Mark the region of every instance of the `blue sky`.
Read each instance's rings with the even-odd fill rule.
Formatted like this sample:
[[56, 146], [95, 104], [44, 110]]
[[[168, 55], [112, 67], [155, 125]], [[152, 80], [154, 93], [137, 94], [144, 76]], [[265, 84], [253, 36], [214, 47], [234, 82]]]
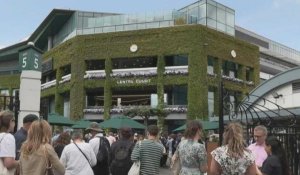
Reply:
[[[0, 36], [0, 48], [14, 44], [31, 35], [31, 34], [45, 18], [50, 13], [53, 8], [103, 12], [130, 13], [165, 11], [174, 9], [178, 9], [196, 1], [197, 0], [52, 0], [48, 1], [34, 0], [0, 0], [0, 15], [1, 19]], [[300, 51], [300, 0], [247, 0], [216, 0], [216, 1], [234, 9], [236, 13], [236, 24], [244, 28], [268, 38]]]

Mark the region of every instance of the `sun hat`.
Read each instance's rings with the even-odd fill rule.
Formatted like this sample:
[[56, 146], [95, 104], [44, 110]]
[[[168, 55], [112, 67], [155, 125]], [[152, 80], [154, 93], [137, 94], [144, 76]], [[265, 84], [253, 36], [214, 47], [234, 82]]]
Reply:
[[90, 130], [98, 132], [103, 132], [103, 131], [100, 126], [97, 122], [92, 122], [91, 121], [90, 126], [85, 130], [92, 131]]

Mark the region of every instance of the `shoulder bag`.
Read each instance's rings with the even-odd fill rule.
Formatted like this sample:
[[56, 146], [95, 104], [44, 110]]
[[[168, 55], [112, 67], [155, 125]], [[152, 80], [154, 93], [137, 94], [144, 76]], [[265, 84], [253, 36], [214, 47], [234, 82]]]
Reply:
[[178, 145], [176, 150], [171, 160], [170, 168], [173, 174], [174, 175], [179, 175], [181, 168], [180, 160], [179, 155], [179, 149], [178, 151], [179, 146], [180, 145]]
[[47, 149], [45, 145], [44, 146], [44, 153], [46, 165], [45, 175], [54, 175], [54, 173], [51, 162], [50, 162]]
[[[140, 173], [140, 160], [138, 160], [134, 162], [130, 169], [128, 173], [128, 175], [139, 175]], [[141, 152], [141, 141], [139, 142], [140, 150]]]

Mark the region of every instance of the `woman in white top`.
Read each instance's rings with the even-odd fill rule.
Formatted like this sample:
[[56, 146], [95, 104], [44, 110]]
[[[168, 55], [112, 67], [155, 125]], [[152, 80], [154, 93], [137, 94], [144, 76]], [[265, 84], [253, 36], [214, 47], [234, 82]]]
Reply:
[[3, 111], [1, 112], [0, 113], [0, 158], [3, 164], [3, 166], [4, 166], [13, 174], [14, 171], [18, 163], [15, 159], [16, 154], [15, 152], [16, 148], [15, 143], [15, 139], [13, 135], [9, 133], [14, 131], [15, 123], [15, 119], [13, 113], [9, 111]]
[[68, 145], [64, 147], [60, 160], [64, 164], [66, 171], [65, 170], [65, 175], [94, 175], [93, 171], [91, 167], [95, 166], [97, 162], [95, 154], [91, 146], [83, 141], [83, 135], [81, 130], [75, 130], [72, 134], [72, 138], [73, 142]]

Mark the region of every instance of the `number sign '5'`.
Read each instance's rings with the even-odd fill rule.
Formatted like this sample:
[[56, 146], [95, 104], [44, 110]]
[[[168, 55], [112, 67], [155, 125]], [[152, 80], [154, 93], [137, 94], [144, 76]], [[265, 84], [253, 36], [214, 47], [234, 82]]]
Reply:
[[23, 70], [34, 70], [41, 71], [41, 53], [35, 49], [31, 47], [28, 48], [19, 52], [19, 61], [20, 69]]

